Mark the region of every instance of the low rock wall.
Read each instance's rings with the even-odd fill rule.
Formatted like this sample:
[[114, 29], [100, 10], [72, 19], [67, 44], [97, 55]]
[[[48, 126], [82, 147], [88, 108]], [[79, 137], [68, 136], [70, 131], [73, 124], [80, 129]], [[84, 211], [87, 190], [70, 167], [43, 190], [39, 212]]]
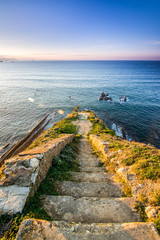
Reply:
[[99, 152], [101, 152], [105, 157], [105, 153], [106, 155], [108, 151], [107, 144], [108, 146], [108, 142], [103, 140], [99, 137], [96, 135], [92, 135], [92, 133], [89, 137], [89, 139], [91, 142], [94, 148]]
[[[132, 189], [133, 198], [134, 196], [136, 199], [138, 191], [143, 187], [143, 185], [138, 183], [138, 180], [136, 176], [132, 173], [131, 168], [131, 167], [126, 166], [122, 166], [120, 165], [118, 159], [116, 162], [116, 166], [115, 170], [117, 175], [123, 178], [125, 182], [129, 184], [129, 185]], [[90, 141], [91, 141], [94, 148], [99, 152], [101, 152], [102, 155], [107, 158], [107, 154], [110, 155], [112, 154], [107, 152], [109, 152], [107, 146], [109, 143], [109, 142], [102, 140], [99, 136], [95, 135], [90, 135]], [[116, 154], [121, 154], [122, 151], [121, 150]], [[114, 156], [113, 152], [112, 155]]]
[[[116, 176], [117, 176], [123, 179], [131, 189], [132, 191], [132, 195], [135, 202], [138, 201], [139, 203], [139, 198], [141, 195], [144, 196], [150, 196], [151, 193], [155, 192], [159, 192], [160, 180], [154, 181], [147, 179], [141, 180], [136, 177], [132, 170], [132, 166], [125, 166], [119, 163], [118, 157], [117, 156], [115, 171], [115, 177], [113, 174], [113, 177], [116, 181]], [[113, 160], [111, 157], [110, 161], [114, 160], [114, 154], [113, 153], [109, 153], [107, 146], [109, 142], [102, 140], [99, 136], [95, 135], [90, 135], [90, 140], [94, 149], [99, 152], [105, 157], [113, 155]], [[148, 203], [145, 208], [145, 211], [148, 218], [152, 220], [158, 216], [158, 211], [156, 207], [152, 206]], [[116, 154], [123, 154], [123, 150], [119, 150]]]
[[74, 135], [72, 134], [65, 134], [63, 137], [52, 140], [39, 147], [29, 150], [24, 151], [20, 153], [16, 156], [5, 161], [5, 162], [1, 168], [0, 187], [0, 214], [4, 214], [6, 213], [10, 214], [14, 214], [22, 211], [28, 198], [33, 195], [38, 188], [41, 182], [45, 177], [52, 163], [53, 157], [58, 155], [66, 145], [72, 142]]

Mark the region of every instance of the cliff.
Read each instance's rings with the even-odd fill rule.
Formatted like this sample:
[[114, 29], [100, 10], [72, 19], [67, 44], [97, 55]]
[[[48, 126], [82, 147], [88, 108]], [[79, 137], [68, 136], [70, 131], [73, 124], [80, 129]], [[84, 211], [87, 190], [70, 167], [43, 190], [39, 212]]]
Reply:
[[[0, 189], [1, 225], [1, 236], [4, 236], [3, 240], [10, 239], [15, 239], [17, 231], [21, 222], [23, 221], [16, 239], [32, 239], [33, 236], [39, 236], [39, 239], [43, 239], [42, 234], [47, 239], [138, 239], [159, 239], [159, 236], [152, 221], [160, 231], [160, 155], [160, 150], [146, 144], [127, 141], [116, 136], [115, 132], [111, 131], [92, 111], [85, 111], [81, 112], [77, 106], [68, 117], [57, 123], [51, 128], [43, 133], [25, 150], [14, 157], [6, 160], [1, 169]], [[141, 220], [147, 222], [142, 224]]]

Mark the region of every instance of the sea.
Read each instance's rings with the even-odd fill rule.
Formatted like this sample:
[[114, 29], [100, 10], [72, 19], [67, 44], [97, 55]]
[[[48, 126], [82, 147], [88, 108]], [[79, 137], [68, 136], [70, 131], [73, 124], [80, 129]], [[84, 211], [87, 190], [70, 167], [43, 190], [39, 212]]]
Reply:
[[[160, 149], [160, 61], [35, 61], [25, 62], [11, 61], [9, 62], [0, 62], [0, 149], [7, 143], [11, 145], [26, 135], [46, 114], [50, 113], [51, 120], [47, 127], [48, 128], [71, 112], [77, 104], [82, 109], [94, 110], [98, 117], [108, 124], [109, 128], [115, 130], [118, 136], [122, 136], [122, 129], [124, 130], [128, 140], [149, 143]], [[98, 100], [102, 92], [112, 97], [112, 101]], [[127, 96], [127, 101], [123, 102], [123, 96]], [[122, 96], [122, 101], [119, 100]]]

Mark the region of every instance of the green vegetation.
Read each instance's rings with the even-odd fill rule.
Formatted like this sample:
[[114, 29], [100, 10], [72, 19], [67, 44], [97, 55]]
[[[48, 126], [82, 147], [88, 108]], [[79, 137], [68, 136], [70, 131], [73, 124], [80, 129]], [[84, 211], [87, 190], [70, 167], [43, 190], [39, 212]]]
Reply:
[[[145, 222], [150, 221], [147, 216], [145, 212], [145, 205], [141, 203], [136, 203], [136, 206], [135, 207], [138, 212], [139, 212], [143, 222]], [[152, 219], [152, 221], [155, 225], [157, 229], [159, 232], [160, 234], [160, 215], [159, 215], [154, 219]]]
[[141, 180], [148, 179], [154, 180], [158, 180], [160, 176], [160, 150], [153, 147], [148, 144], [148, 145], [142, 143], [132, 142], [127, 141], [118, 137], [107, 135], [109, 134], [101, 134], [100, 136], [101, 138], [109, 143], [107, 146], [109, 151], [108, 153], [109, 153], [105, 160], [107, 166], [111, 165], [111, 159], [114, 160], [112, 159], [118, 160], [120, 165], [125, 166], [131, 166], [132, 168], [133, 173]]
[[81, 136], [77, 135], [74, 139], [72, 143], [66, 146], [60, 154], [60, 155], [53, 158], [53, 163], [46, 177], [42, 182], [36, 193], [30, 199], [27, 203], [22, 213], [23, 214], [17, 214], [12, 216], [6, 215], [4, 215], [0, 216], [0, 236], [2, 240], [11, 240], [15, 239], [15, 237], [18, 231], [20, 225], [22, 221], [28, 218], [34, 218], [47, 220], [51, 220], [51, 219], [47, 214], [43, 208], [40, 199], [40, 195], [46, 194], [47, 195], [58, 195], [58, 194], [54, 186], [54, 181], [58, 181], [71, 180], [71, 171], [78, 171], [79, 166], [76, 160], [77, 145]]
[[135, 208], [140, 214], [141, 217], [143, 222], [146, 222], [147, 220], [147, 216], [145, 212], [145, 205], [140, 203], [136, 203]]
[[79, 108], [78, 105], [72, 112], [72, 113], [67, 116], [69, 117], [67, 117], [53, 125], [53, 127], [52, 127], [41, 134], [28, 148], [28, 149], [32, 149], [38, 146], [40, 146], [49, 141], [53, 139], [59, 138], [62, 137], [63, 134], [72, 134], [76, 135], [78, 131], [78, 127], [73, 124], [72, 122], [77, 120], [78, 118], [78, 114], [77, 112]]
[[154, 221], [154, 223], [160, 234], [160, 214]]
[[144, 194], [146, 193], [141, 193], [138, 197], [138, 201], [142, 202], [144, 204], [151, 205], [149, 206], [159, 207], [160, 205], [160, 187], [159, 185], [155, 191], [155, 189], [151, 189], [148, 193], [148, 195]]
[[143, 193], [139, 195], [138, 198], [138, 199], [141, 203], [146, 204], [148, 202], [148, 198], [147, 198], [146, 194]]
[[58, 181], [71, 180], [71, 171], [78, 171], [79, 167], [79, 166], [76, 160], [77, 144], [81, 136], [79, 135], [77, 135], [71, 144], [65, 147], [59, 156], [54, 157], [53, 160], [52, 165], [46, 177], [42, 182], [38, 190], [40, 193], [41, 194], [52, 195], [56, 195], [59, 193], [57, 193], [53, 183], [53, 181]]
[[[94, 126], [91, 133], [96, 134], [104, 141], [105, 141], [107, 145], [108, 152], [105, 156], [98, 149], [94, 148], [95, 151], [101, 160], [102, 164], [106, 167], [107, 172], [116, 172], [117, 165], [120, 168], [125, 166], [129, 167], [129, 171], [137, 177], [137, 181], [135, 184], [141, 183], [143, 186], [143, 180], [145, 184], [149, 180], [149, 187], [152, 180], [154, 183], [149, 191], [145, 191], [146, 186], [144, 183], [144, 193], [142, 191], [137, 198], [136, 210], [139, 212], [144, 222], [145, 221], [150, 221], [154, 222], [154, 223], [157, 228], [160, 232], [160, 215], [158, 214], [156, 218], [152, 219], [148, 219], [145, 210], [145, 206], [154, 206], [157, 210], [159, 214], [160, 198], [160, 190], [159, 186], [160, 172], [160, 150], [148, 144], [148, 145], [142, 143], [138, 143], [134, 141], [130, 142], [119, 137], [109, 134], [104, 133], [102, 129], [104, 128], [101, 125], [97, 124], [97, 120], [93, 117]], [[126, 197], [132, 197], [132, 188], [128, 181], [125, 181], [124, 178], [116, 174], [117, 181], [123, 184], [123, 192]]]
[[131, 187], [124, 179], [124, 178], [119, 175], [116, 175], [116, 177], [117, 181], [123, 184], [123, 190], [122, 188], [124, 195], [124, 197], [132, 197], [133, 195], [132, 196], [132, 191]]
[[92, 111], [88, 112], [90, 113], [88, 119], [88, 120], [92, 122], [93, 125], [91, 131], [90, 130], [89, 134], [98, 134], [96, 135], [103, 133], [110, 134], [108, 135], [115, 136], [115, 132], [113, 131], [108, 128], [107, 127], [103, 122], [103, 121], [96, 117], [95, 113]]
[[134, 171], [139, 178], [142, 179], [148, 179], [157, 180], [160, 176], [160, 156], [155, 154], [153, 156], [150, 152], [146, 158], [139, 158], [138, 162], [134, 165]]
[[153, 206], [160, 206], [160, 186], [159, 189], [156, 190], [151, 192], [150, 194], [150, 198], [148, 200], [149, 204]]
[[71, 122], [72, 120], [73, 122], [73, 118], [67, 118], [63, 120], [64, 121], [59, 124], [60, 125], [56, 124], [58, 125], [56, 131], [55, 129], [56, 133], [61, 134], [74, 134], [76, 135], [78, 131], [78, 127]]

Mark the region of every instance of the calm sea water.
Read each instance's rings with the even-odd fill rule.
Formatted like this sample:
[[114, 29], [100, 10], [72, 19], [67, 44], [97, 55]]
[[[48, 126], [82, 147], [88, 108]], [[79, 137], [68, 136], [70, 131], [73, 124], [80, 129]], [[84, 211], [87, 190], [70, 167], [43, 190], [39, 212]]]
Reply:
[[[6, 62], [0, 63], [0, 147], [7, 143], [16, 141], [23, 137], [29, 130], [33, 128], [40, 119], [47, 113], [53, 113], [61, 108], [64, 112], [64, 115], [57, 114], [53, 119], [52, 122], [59, 120], [72, 110], [78, 104], [83, 109], [92, 109], [107, 123], [110, 128], [114, 128], [120, 134], [119, 127], [123, 127], [126, 132], [129, 139], [134, 139], [141, 142], [150, 143], [160, 148], [160, 61], [54, 61], [52, 62]], [[102, 91], [109, 94], [113, 98], [113, 102], [97, 101]], [[126, 95], [128, 99], [128, 102], [120, 104], [119, 97]]]

